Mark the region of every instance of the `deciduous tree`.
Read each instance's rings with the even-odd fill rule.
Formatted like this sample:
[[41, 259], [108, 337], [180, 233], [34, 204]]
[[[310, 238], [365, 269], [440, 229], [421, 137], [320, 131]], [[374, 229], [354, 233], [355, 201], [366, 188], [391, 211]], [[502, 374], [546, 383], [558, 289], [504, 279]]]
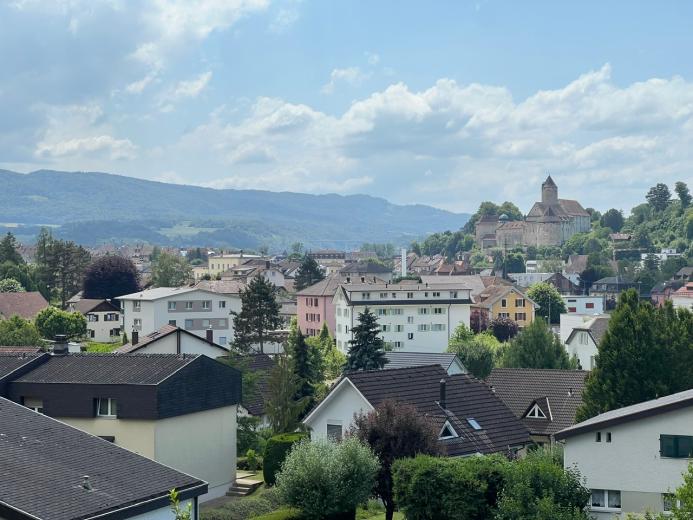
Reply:
[[385, 400], [371, 412], [357, 416], [351, 429], [351, 435], [355, 436], [365, 444], [369, 445], [379, 460], [380, 464], [375, 490], [378, 496], [382, 499], [386, 509], [386, 520], [392, 520], [395, 509], [395, 502], [393, 488], [392, 466], [395, 460], [425, 454], [433, 455], [439, 453], [438, 431], [431, 421], [417, 411], [413, 406]]
[[522, 330], [511, 342], [509, 346], [504, 352], [502, 363], [503, 367], [514, 368], [563, 369], [576, 368], [571, 363], [567, 353], [559, 338], [553, 334], [544, 320], [537, 317], [533, 322]]
[[691, 203], [692, 197], [689, 190], [688, 185], [684, 182], [680, 181], [675, 183], [675, 191], [679, 199], [682, 208], [687, 208]]
[[659, 183], [650, 188], [646, 196], [646, 199], [649, 205], [656, 211], [663, 211], [668, 205], [671, 198], [671, 194], [666, 184]]
[[0, 293], [4, 293], [11, 292], [15, 293], [18, 292], [23, 292], [26, 290], [22, 286], [20, 282], [12, 278], [5, 278], [0, 280]]
[[552, 323], [560, 323], [560, 314], [566, 313], [566, 306], [560, 294], [554, 286], [545, 282], [541, 282], [531, 286], [526, 295], [533, 300], [540, 307], [536, 311], [536, 315], [540, 316]]
[[602, 216], [600, 220], [600, 224], [604, 227], [608, 227], [614, 232], [619, 232], [622, 228], [624, 224], [624, 218], [622, 212], [619, 210], [612, 208], [605, 212]]
[[0, 345], [5, 346], [40, 346], [41, 342], [40, 335], [35, 325], [29, 321], [15, 315], [7, 319], [0, 320]]
[[93, 260], [86, 270], [83, 282], [83, 297], [95, 299], [111, 299], [115, 297], [133, 293], [139, 291], [139, 274], [133, 262], [123, 257], [114, 255], [106, 255]]
[[494, 336], [501, 342], [507, 341], [516, 336], [519, 331], [519, 327], [517, 323], [508, 317], [496, 317], [489, 324], [489, 329]]
[[70, 338], [77, 338], [85, 335], [87, 328], [85, 316], [78, 312], [68, 312], [51, 306], [44, 309], [38, 313], [35, 319], [35, 323], [38, 330], [42, 337], [52, 340], [59, 334], [63, 334]]
[[152, 282], [158, 287], [178, 287], [188, 282], [192, 277], [192, 268], [187, 260], [183, 257], [179, 255], [175, 255], [164, 251], [159, 254], [157, 259], [152, 262]]

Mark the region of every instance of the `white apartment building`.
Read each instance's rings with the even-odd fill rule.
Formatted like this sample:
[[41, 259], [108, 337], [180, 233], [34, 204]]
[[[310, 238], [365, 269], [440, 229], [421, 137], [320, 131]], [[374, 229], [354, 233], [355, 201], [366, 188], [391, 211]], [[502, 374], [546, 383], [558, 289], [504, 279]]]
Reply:
[[121, 303], [122, 323], [123, 331], [129, 336], [133, 330], [138, 331], [140, 337], [158, 330], [166, 324], [180, 327], [203, 338], [207, 337], [207, 331], [212, 330], [212, 341], [222, 346], [227, 346], [233, 339], [233, 324], [231, 311], [240, 312], [241, 304], [239, 295], [217, 293], [206, 289], [185, 286], [177, 288], [156, 288], [118, 297]]
[[459, 284], [344, 284], [339, 287], [334, 298], [336, 325], [335, 335], [337, 346], [343, 353], [349, 350], [349, 342], [353, 337], [353, 327], [358, 324], [358, 315], [367, 307], [377, 316], [383, 338], [393, 349], [407, 352], [444, 352], [447, 348], [449, 338], [460, 323], [470, 326], [471, 289]]
[[564, 295], [562, 298], [565, 304], [568, 314], [578, 314], [587, 315], [604, 314], [604, 296], [580, 295]]
[[648, 510], [655, 514], [670, 511], [674, 500], [672, 494], [683, 482], [683, 476], [693, 455], [693, 408], [693, 389], [642, 403], [610, 411], [561, 431], [555, 435], [556, 439], [564, 442], [564, 464], [566, 468], [577, 467], [587, 486], [591, 491], [590, 514], [597, 520], [624, 518], [627, 513], [641, 514]]

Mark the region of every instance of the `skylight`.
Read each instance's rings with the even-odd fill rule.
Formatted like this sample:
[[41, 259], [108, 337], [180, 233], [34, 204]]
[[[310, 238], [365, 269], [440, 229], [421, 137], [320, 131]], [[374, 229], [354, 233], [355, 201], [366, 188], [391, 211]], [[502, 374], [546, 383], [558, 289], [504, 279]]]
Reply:
[[481, 430], [482, 428], [480, 424], [473, 418], [467, 418], [467, 421], [470, 426], [475, 430]]

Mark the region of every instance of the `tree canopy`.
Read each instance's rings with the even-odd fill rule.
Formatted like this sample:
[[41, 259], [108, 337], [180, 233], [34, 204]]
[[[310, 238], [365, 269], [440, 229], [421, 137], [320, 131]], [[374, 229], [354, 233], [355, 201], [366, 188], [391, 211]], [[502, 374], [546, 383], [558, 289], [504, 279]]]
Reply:
[[527, 296], [540, 306], [535, 312], [537, 316], [540, 316], [552, 323], [560, 323], [560, 314], [567, 312], [565, 303], [557, 289], [552, 285], [546, 282], [541, 282], [531, 286], [527, 292]]
[[358, 324], [352, 328], [353, 339], [349, 341], [349, 347], [345, 369], [347, 371], [367, 370], [380, 369], [386, 364], [384, 341], [380, 335], [380, 329], [376, 317], [367, 306], [358, 316]]
[[542, 318], [535, 318], [533, 322], [527, 326], [511, 341], [502, 358], [502, 366], [510, 368], [566, 369], [576, 368], [571, 362], [565, 349], [560, 340], [550, 329]]
[[9, 262], [15, 264], [23, 264], [24, 260], [19, 252], [19, 245], [16, 239], [12, 233], [8, 232], [0, 241], [0, 263]]
[[42, 337], [51, 340], [53, 340], [57, 334], [63, 334], [70, 338], [78, 338], [85, 335], [87, 329], [86, 318], [80, 312], [67, 312], [51, 306], [44, 309], [38, 313], [35, 319], [35, 323], [38, 330]]
[[4, 278], [0, 280], [0, 293], [12, 292], [16, 293], [17, 292], [25, 292], [24, 288], [20, 282], [13, 278]]
[[233, 346], [237, 351], [248, 353], [252, 348], [254, 343], [259, 344], [260, 352], [264, 352], [264, 344], [267, 340], [269, 333], [280, 328], [283, 323], [279, 314], [281, 307], [276, 298], [276, 287], [260, 275], [252, 278], [249, 284], [240, 294], [242, 307], [240, 312], [232, 312], [234, 324], [234, 341]]
[[325, 278], [325, 276], [322, 270], [314, 258], [313, 258], [307, 254], [304, 255], [300, 266], [296, 274], [295, 281], [295, 288], [297, 292], [307, 287], [311, 286]]
[[139, 274], [133, 262], [123, 257], [114, 255], [106, 255], [93, 260], [86, 270], [83, 282], [83, 297], [93, 299], [110, 299], [120, 296], [133, 293], [139, 291]]
[[155, 286], [160, 287], [178, 287], [183, 285], [189, 281], [192, 277], [192, 268], [187, 259], [181, 256], [162, 251], [152, 262], [152, 281]]
[[7, 319], [0, 320], [0, 346], [39, 346], [42, 344], [40, 335], [35, 325], [31, 322], [15, 315]]

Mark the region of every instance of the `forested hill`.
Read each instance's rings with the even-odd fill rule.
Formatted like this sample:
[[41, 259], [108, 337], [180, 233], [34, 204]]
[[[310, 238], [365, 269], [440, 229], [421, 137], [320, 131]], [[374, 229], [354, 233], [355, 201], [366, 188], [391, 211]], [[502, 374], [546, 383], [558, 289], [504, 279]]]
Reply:
[[[97, 241], [124, 239], [163, 240], [177, 237], [197, 243], [243, 247], [278, 246], [296, 241], [315, 247], [339, 246], [341, 241], [406, 243], [412, 239], [432, 232], [460, 228], [470, 217], [466, 214], [457, 214], [422, 205], [395, 205], [383, 199], [364, 195], [311, 195], [298, 193], [249, 190], [215, 189], [162, 183], [103, 173], [65, 172], [42, 170], [26, 174], [0, 170], [0, 222], [28, 225], [55, 224], [63, 226], [58, 232], [72, 239]], [[98, 227], [83, 223], [100, 221]]]

